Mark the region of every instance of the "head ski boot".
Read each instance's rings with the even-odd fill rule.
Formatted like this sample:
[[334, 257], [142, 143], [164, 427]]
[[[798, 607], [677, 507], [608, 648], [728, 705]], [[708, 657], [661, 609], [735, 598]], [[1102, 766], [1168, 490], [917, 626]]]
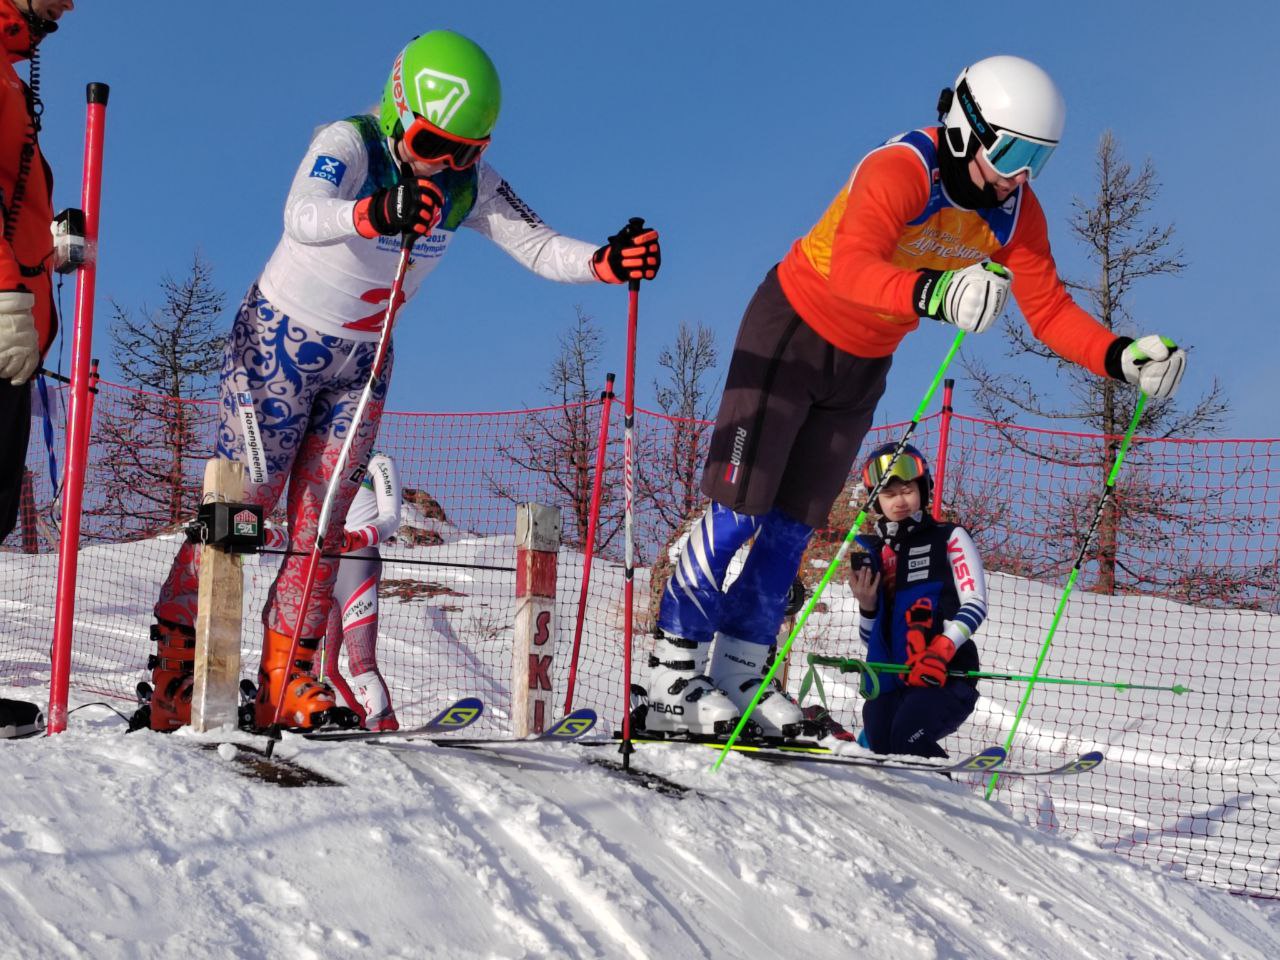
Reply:
[[[710, 676], [715, 685], [725, 691], [740, 713], [747, 709], [763, 681], [771, 662], [769, 658], [770, 645], [740, 640], [724, 634], [717, 634], [709, 671]], [[775, 679], [772, 687], [763, 694], [750, 717], [750, 722], [756, 724], [764, 737], [793, 739], [799, 736], [803, 730], [805, 718], [800, 708]]]
[[740, 709], [702, 673], [707, 657], [709, 645], [666, 635], [659, 630], [651, 658], [647, 705], [640, 717], [642, 729], [651, 734], [691, 734], [699, 736], [729, 736], [739, 719]]

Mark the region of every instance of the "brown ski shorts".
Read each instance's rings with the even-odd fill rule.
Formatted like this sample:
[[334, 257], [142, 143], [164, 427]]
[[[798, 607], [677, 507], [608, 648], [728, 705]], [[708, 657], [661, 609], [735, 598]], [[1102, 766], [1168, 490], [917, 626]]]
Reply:
[[706, 496], [745, 515], [760, 516], [777, 507], [794, 519], [816, 528], [822, 526], [846, 481], [885, 387], [892, 357], [861, 358], [837, 349], [807, 325], [787, 301], [773, 268], [768, 274], [744, 312], [735, 345], [700, 487]]

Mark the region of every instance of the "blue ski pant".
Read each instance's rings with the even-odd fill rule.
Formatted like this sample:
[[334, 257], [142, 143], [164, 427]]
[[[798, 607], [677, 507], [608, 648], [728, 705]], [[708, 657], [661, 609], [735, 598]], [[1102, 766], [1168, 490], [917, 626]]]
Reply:
[[962, 680], [955, 680], [941, 687], [898, 687], [865, 702], [863, 708], [863, 721], [867, 745], [873, 752], [911, 755], [944, 759], [948, 754], [940, 745], [941, 740], [958, 730], [974, 710], [978, 697], [976, 685]]
[[[690, 531], [662, 597], [657, 624], [665, 634], [701, 643], [711, 642], [717, 630], [741, 640], [767, 645], [774, 644], [784, 613], [786, 599], [813, 529], [776, 509], [760, 517], [743, 515], [713, 501]], [[755, 538], [737, 578], [724, 593], [722, 587], [731, 561], [742, 545]]]

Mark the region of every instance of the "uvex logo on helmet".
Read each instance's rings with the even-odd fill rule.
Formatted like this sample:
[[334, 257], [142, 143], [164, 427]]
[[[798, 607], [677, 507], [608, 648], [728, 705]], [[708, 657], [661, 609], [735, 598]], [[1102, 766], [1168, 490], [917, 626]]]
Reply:
[[402, 72], [403, 60], [403, 50], [397, 57], [393, 65], [391, 79], [391, 88], [392, 98], [396, 112], [403, 123], [407, 116], [412, 124], [412, 111], [410, 110], [404, 95], [404, 88]]

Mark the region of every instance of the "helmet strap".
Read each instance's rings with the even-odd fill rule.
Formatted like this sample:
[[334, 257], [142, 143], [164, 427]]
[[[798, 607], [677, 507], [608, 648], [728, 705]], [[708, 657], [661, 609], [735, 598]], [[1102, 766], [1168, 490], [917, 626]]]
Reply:
[[937, 103], [937, 112], [939, 121], [945, 123], [946, 117], [950, 110], [954, 99], [954, 92], [949, 86], [942, 89], [939, 95]]
[[[950, 199], [960, 206], [971, 210], [997, 207], [1001, 204], [992, 185], [988, 184], [980, 188], [974, 184], [969, 172], [970, 164], [976, 154], [979, 145], [976, 136], [970, 134], [968, 146], [963, 156], [957, 156], [945, 145], [941, 145], [937, 152], [939, 169], [943, 187]], [[943, 137], [950, 137], [957, 128], [944, 128]]]
[[56, 21], [46, 19], [36, 14], [32, 8], [31, 0], [26, 0], [25, 9], [19, 10], [27, 25], [31, 36], [33, 49], [46, 36], [57, 31], [58, 25]]

